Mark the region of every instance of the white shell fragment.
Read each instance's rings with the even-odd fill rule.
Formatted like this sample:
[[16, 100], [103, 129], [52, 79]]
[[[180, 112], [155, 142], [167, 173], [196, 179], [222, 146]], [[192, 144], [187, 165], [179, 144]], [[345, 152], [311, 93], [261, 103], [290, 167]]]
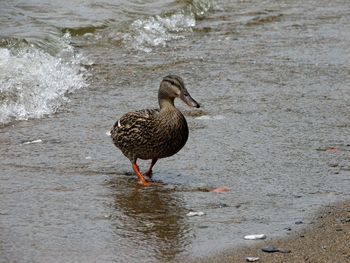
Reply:
[[111, 136], [111, 131], [109, 129], [107, 132], [106, 130], [106, 135], [109, 136]]
[[261, 258], [257, 257], [246, 257], [246, 261], [251, 262], [255, 262], [259, 260]]
[[201, 211], [197, 211], [199, 212], [190, 212], [186, 214], [188, 217], [198, 216], [202, 216], [206, 214], [205, 213]]
[[29, 144], [38, 143], [42, 143], [42, 140], [40, 139], [35, 140], [31, 141], [23, 142], [24, 145]]
[[257, 234], [253, 235], [248, 235], [244, 236], [244, 239], [249, 240], [255, 240], [262, 239], [266, 239], [266, 235], [264, 234]]

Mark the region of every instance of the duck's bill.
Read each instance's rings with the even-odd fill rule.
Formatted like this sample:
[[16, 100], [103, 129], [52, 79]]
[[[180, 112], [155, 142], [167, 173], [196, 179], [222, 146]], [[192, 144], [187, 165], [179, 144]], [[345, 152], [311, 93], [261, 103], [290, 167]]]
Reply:
[[188, 94], [184, 95], [181, 98], [188, 106], [198, 108], [200, 107], [199, 103], [198, 103]]

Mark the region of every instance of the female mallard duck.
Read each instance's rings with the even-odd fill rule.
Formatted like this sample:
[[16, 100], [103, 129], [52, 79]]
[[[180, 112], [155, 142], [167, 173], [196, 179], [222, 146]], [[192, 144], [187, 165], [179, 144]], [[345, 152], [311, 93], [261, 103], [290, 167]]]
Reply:
[[[199, 104], [191, 97], [187, 90], [181, 77], [174, 75], [170, 75], [163, 78], [161, 82], [158, 94], [158, 100], [160, 109], [146, 109], [128, 113], [123, 116], [116, 122], [111, 131], [111, 136], [114, 143], [131, 162], [139, 183], [145, 186], [151, 185], [144, 177], [145, 176], [151, 177], [152, 169], [158, 159], [171, 156], [178, 152], [185, 144], [188, 138], [189, 131], [186, 120], [182, 113], [174, 106], [174, 99], [178, 97], [185, 102], [188, 106], [199, 108]], [[149, 170], [143, 175], [140, 173], [139, 168], [136, 162], [138, 158], [146, 160], [146, 158], [152, 160]]]

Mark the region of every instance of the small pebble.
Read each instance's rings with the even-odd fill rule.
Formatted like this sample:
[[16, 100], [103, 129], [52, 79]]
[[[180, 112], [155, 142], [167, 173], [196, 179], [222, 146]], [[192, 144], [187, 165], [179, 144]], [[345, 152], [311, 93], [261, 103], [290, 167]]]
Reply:
[[190, 212], [186, 214], [188, 217], [198, 216], [202, 216], [206, 214], [205, 213], [201, 211], [197, 211], [199, 212]]
[[256, 234], [252, 235], [248, 235], [244, 236], [244, 239], [249, 240], [255, 240], [262, 239], [266, 239], [266, 235], [264, 234]]
[[279, 252], [279, 249], [275, 247], [271, 246], [268, 246], [261, 249], [263, 250], [261, 251], [269, 253]]
[[343, 231], [342, 227], [340, 226], [336, 226], [335, 230], [338, 231]]
[[254, 262], [259, 261], [260, 258], [258, 257], [246, 257], [246, 261], [249, 262]]
[[263, 253], [264, 252], [271, 253], [277, 252], [284, 253], [290, 253], [291, 251], [292, 250], [284, 249], [276, 248], [276, 247], [269, 245], [271, 246], [269, 246], [262, 248]]
[[303, 224], [303, 221], [296, 221], [295, 223], [296, 225]]
[[106, 135], [109, 136], [111, 136], [111, 131], [109, 129], [107, 132], [106, 130]]

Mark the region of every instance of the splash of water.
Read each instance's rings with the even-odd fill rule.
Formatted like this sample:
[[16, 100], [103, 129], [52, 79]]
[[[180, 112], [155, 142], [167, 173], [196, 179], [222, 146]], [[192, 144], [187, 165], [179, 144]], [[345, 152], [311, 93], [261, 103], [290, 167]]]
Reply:
[[130, 43], [132, 48], [137, 50], [141, 50], [147, 52], [152, 51], [152, 48], [158, 46], [165, 46], [167, 42], [173, 39], [178, 39], [184, 37], [178, 33], [186, 31], [191, 31], [191, 28], [195, 26], [196, 22], [193, 13], [186, 14], [183, 12], [179, 12], [181, 13], [176, 13], [169, 16], [162, 16], [158, 15], [144, 19], [138, 19], [132, 23], [130, 29], [131, 33], [125, 35], [123, 40], [127, 43]]
[[183, 10], [170, 14], [165, 14], [153, 16], [147, 18], [135, 20], [130, 26], [129, 33], [124, 34], [123, 39], [124, 44], [135, 50], [140, 50], [146, 52], [151, 52], [155, 46], [166, 46], [168, 41], [184, 38], [184, 32], [192, 32], [193, 27], [196, 27], [196, 18], [202, 18], [214, 7], [213, 1], [209, 0], [193, 0], [190, 5]]
[[39, 118], [56, 111], [62, 104], [68, 100], [66, 94], [86, 86], [87, 85], [84, 79], [84, 70], [80, 65], [82, 57], [74, 53], [73, 47], [69, 45], [69, 35], [65, 35], [61, 40], [60, 49], [59, 53], [55, 55], [50, 54], [40, 47], [22, 41], [12, 42], [0, 48], [0, 123], [7, 123], [13, 120], [25, 120], [29, 118]]

